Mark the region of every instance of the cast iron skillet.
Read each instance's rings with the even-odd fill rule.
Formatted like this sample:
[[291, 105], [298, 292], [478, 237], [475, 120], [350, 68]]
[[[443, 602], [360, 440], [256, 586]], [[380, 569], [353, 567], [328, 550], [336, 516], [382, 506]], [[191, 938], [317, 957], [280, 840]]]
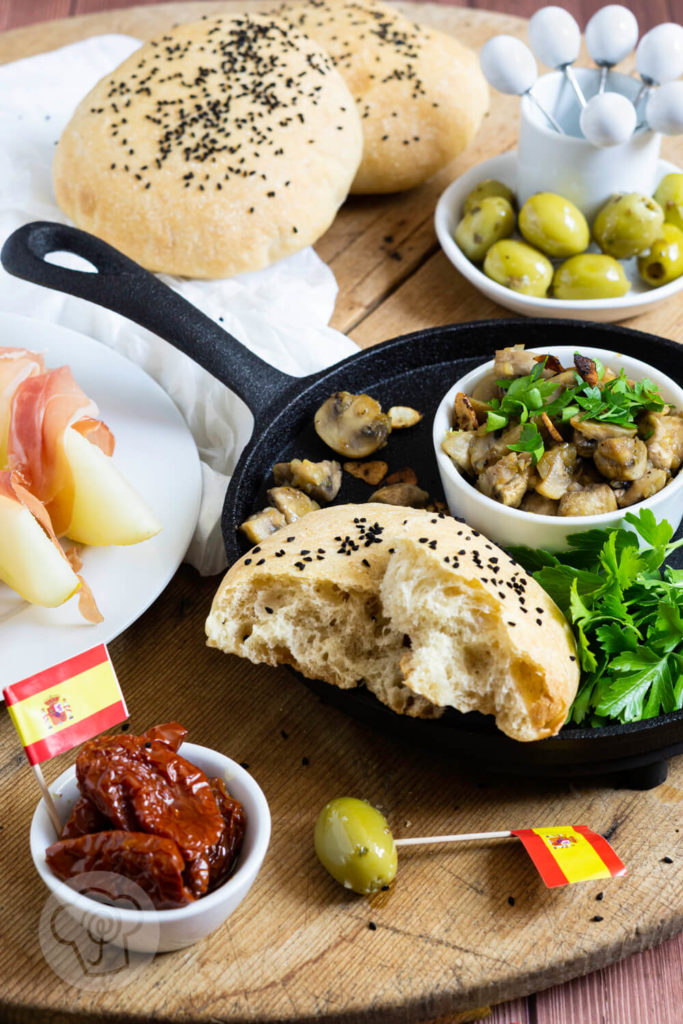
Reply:
[[[236, 527], [249, 515], [263, 506], [273, 463], [295, 457], [326, 459], [332, 454], [316, 435], [312, 425], [315, 409], [334, 391], [369, 392], [386, 408], [394, 404], [411, 405], [425, 414], [418, 427], [392, 435], [382, 455], [392, 470], [412, 465], [422, 487], [439, 500], [442, 496], [431, 440], [431, 422], [439, 400], [455, 379], [492, 357], [496, 348], [523, 342], [529, 348], [548, 344], [604, 347], [645, 359], [683, 385], [683, 352], [677, 343], [623, 328], [570, 320], [540, 319], [478, 321], [423, 330], [361, 351], [330, 368], [302, 378], [288, 376], [271, 367], [155, 277], [105, 243], [84, 232], [59, 224], [40, 222], [20, 227], [5, 242], [0, 258], [5, 269], [18, 277], [95, 302], [135, 321], [180, 349], [241, 397], [254, 414], [254, 431], [229, 484], [222, 515], [222, 530], [229, 565], [243, 553]], [[564, 728], [557, 737], [522, 745], [495, 729], [489, 717], [450, 710], [438, 721], [423, 721], [394, 714], [361, 688], [349, 691], [305, 680], [326, 701], [381, 730], [483, 769], [555, 777], [619, 774], [622, 782], [639, 789], [656, 785], [667, 776], [666, 758], [683, 750], [683, 711], [646, 721], [597, 729]], [[47, 254], [65, 251], [85, 258], [98, 273], [68, 270], [44, 261]], [[345, 473], [338, 501], [367, 501], [369, 486]]]

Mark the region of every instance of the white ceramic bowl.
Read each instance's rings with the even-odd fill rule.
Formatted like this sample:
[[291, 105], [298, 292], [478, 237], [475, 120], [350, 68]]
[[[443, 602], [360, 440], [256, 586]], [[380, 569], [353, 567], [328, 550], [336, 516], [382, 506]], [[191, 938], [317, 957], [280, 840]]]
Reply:
[[[229, 793], [243, 804], [247, 819], [243, 843], [235, 870], [226, 882], [213, 892], [181, 908], [164, 910], [134, 910], [102, 903], [75, 890], [55, 876], [46, 863], [45, 850], [56, 838], [44, 801], [40, 800], [33, 817], [30, 835], [31, 853], [38, 873], [59, 902], [74, 920], [109, 938], [113, 944], [124, 944], [130, 949], [144, 953], [164, 952], [186, 947], [206, 937], [223, 923], [248, 894], [261, 866], [270, 840], [271, 820], [268, 804], [258, 784], [240, 765], [217, 751], [190, 743], [183, 743], [179, 753], [210, 776], [223, 778]], [[73, 765], [50, 786], [62, 821], [66, 821], [79, 794]], [[117, 943], [119, 935], [125, 938]]]
[[[452, 514], [465, 520], [467, 524], [502, 546], [521, 545], [558, 551], [567, 549], [569, 535], [591, 529], [623, 525], [626, 512], [650, 508], [658, 521], [666, 519], [676, 531], [683, 517], [683, 470], [661, 491], [649, 498], [630, 507], [598, 515], [565, 517], [541, 515], [506, 506], [484, 495], [458, 471], [450, 457], [443, 452], [441, 443], [452, 423], [452, 413], [456, 392], [470, 393], [480, 378], [494, 367], [492, 359], [454, 383], [438, 406], [433, 423], [433, 440], [437, 463], [448, 507]], [[586, 356], [599, 359], [617, 373], [623, 368], [631, 379], [649, 378], [655, 383], [664, 399], [683, 410], [683, 389], [662, 372], [637, 359], [611, 351], [582, 345], [579, 350]], [[576, 348], [568, 346], [549, 346], [548, 348], [531, 350], [539, 353], [556, 355], [564, 366], [571, 366]]]
[[[525, 295], [507, 288], [486, 276], [482, 270], [468, 259], [454, 240], [454, 231], [461, 217], [464, 200], [471, 190], [482, 181], [492, 178], [500, 180], [517, 193], [517, 152], [510, 151], [473, 167], [453, 182], [440, 197], [435, 212], [435, 230], [444, 253], [457, 270], [481, 292], [499, 305], [522, 315], [577, 319], [604, 322], [618, 321], [646, 312], [683, 290], [683, 277], [657, 288], [650, 288], [639, 277], [635, 258], [621, 262], [631, 285], [631, 290], [620, 298], [585, 300], [563, 300]], [[657, 184], [665, 174], [681, 171], [676, 165], [661, 159], [658, 163]], [[599, 251], [593, 243], [588, 251]]]

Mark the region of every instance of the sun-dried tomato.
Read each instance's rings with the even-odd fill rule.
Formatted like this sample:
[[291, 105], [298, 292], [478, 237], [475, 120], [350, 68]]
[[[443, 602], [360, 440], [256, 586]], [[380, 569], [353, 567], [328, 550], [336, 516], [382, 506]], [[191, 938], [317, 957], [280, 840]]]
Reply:
[[83, 746], [75, 766], [80, 795], [63, 830], [61, 839], [47, 850], [48, 863], [62, 880], [85, 871], [105, 870], [131, 879], [147, 892], [159, 909], [182, 905], [220, 886], [233, 870], [244, 836], [246, 817], [243, 806], [229, 795], [222, 779], [208, 779], [204, 773], [176, 752], [188, 731], [176, 722], [156, 726], [139, 736], [125, 734], [96, 738]]
[[133, 832], [146, 832], [173, 839], [178, 845], [185, 861], [192, 862], [218, 841], [223, 831], [224, 823], [206, 775], [171, 748], [167, 740], [158, 738], [160, 730], [169, 730], [163, 725], [138, 736], [123, 734], [111, 737], [99, 737], [85, 744], [77, 759], [76, 770], [79, 788], [113, 824], [115, 828]]
[[234, 866], [243, 840], [246, 824], [246, 815], [242, 804], [230, 796], [221, 778], [211, 778], [210, 783], [225, 824], [221, 837], [208, 854], [210, 871], [209, 892], [218, 887], [228, 878]]
[[[177, 844], [172, 840], [142, 833], [114, 830], [57, 841], [46, 850], [47, 863], [60, 879], [65, 880], [86, 872], [103, 871], [122, 876], [121, 895], [126, 893], [125, 879], [129, 879], [145, 891], [158, 909], [169, 909], [185, 905], [195, 898], [183, 883], [184, 862]], [[109, 892], [110, 897], [118, 894]]]
[[150, 742], [155, 739], [163, 743], [176, 752], [184, 740], [187, 735], [188, 730], [179, 723], [174, 721], [151, 727], [140, 737], [146, 742]]
[[63, 828], [61, 835], [61, 839], [73, 838], [92, 833], [96, 833], [107, 830], [111, 830], [112, 824], [110, 820], [103, 815], [88, 797], [82, 796], [74, 804], [69, 818]]

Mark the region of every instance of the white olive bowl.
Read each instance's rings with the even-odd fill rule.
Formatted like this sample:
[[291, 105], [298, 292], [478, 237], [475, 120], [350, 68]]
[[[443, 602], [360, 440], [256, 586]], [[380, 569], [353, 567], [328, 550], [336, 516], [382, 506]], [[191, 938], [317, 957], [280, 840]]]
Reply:
[[[512, 151], [496, 156], [468, 170], [448, 186], [437, 203], [434, 220], [437, 237], [446, 256], [460, 274], [482, 293], [498, 305], [524, 316], [580, 319], [595, 322], [617, 322], [643, 313], [683, 292], [683, 276], [660, 287], [651, 288], [639, 277], [636, 257], [621, 262], [631, 287], [623, 297], [602, 299], [565, 300], [527, 295], [510, 289], [488, 277], [480, 266], [473, 263], [455, 242], [454, 233], [462, 214], [463, 204], [470, 191], [483, 181], [491, 178], [499, 180], [517, 192], [517, 151]], [[656, 185], [667, 173], [680, 172], [680, 167], [661, 159], [657, 166]], [[592, 242], [588, 251], [599, 252], [598, 247]], [[571, 139], [575, 144], [583, 140]], [[559, 187], [551, 191], [562, 191]]]
[[[433, 440], [437, 463], [447, 504], [451, 513], [501, 546], [521, 545], [558, 551], [568, 549], [568, 536], [591, 529], [627, 525], [624, 521], [625, 514], [649, 507], [658, 521], [666, 519], [676, 531], [683, 517], [683, 468], [666, 487], [651, 497], [626, 508], [591, 516], [547, 516], [509, 507], [484, 495], [460, 473], [450, 458], [441, 448], [441, 443], [453, 425], [453, 409], [456, 393], [463, 392], [470, 394], [480, 379], [494, 367], [491, 360], [456, 381], [444, 396], [437, 409], [433, 425]], [[581, 345], [579, 350], [583, 355], [600, 360], [618, 374], [623, 367], [629, 378], [637, 380], [648, 378], [656, 384], [664, 400], [683, 411], [683, 389], [659, 370], [637, 359], [617, 352]], [[550, 346], [530, 351], [557, 356], [564, 366], [573, 366], [574, 346]]]
[[[151, 909], [140, 910], [102, 902], [80, 892], [55, 876], [46, 861], [45, 850], [57, 839], [43, 799], [38, 805], [33, 817], [30, 834], [31, 853], [38, 873], [57, 901], [74, 921], [96, 934], [107, 937], [107, 941], [141, 953], [168, 952], [194, 944], [220, 927], [246, 896], [255, 880], [268, 848], [271, 826], [269, 807], [263, 792], [252, 776], [233, 760], [215, 750], [190, 743], [183, 743], [179, 752], [208, 776], [222, 778], [230, 795], [241, 802], [246, 814], [245, 834], [235, 869], [228, 879], [214, 891], [183, 907], [163, 910]], [[79, 796], [74, 765], [49, 786], [62, 822], [66, 822], [72, 807]], [[143, 906], [152, 905], [146, 897]]]

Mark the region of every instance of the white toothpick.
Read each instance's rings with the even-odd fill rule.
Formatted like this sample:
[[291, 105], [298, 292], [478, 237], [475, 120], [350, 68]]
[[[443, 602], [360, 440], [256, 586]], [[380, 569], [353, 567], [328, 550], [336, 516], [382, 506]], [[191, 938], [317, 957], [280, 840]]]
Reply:
[[58, 838], [60, 837], [62, 829], [62, 825], [56, 808], [53, 799], [39, 765], [35, 764], [32, 766], [34, 774], [40, 788], [47, 811]]
[[398, 839], [393, 840], [396, 846], [405, 846], [423, 844], [429, 844], [445, 842], [452, 842], [487, 839], [506, 838], [512, 837], [513, 833], [510, 831], [499, 831], [497, 832], [491, 832], [464, 834], [456, 834], [425, 837], [417, 837]]
[[613, 4], [602, 8], [595, 13], [588, 22], [585, 29], [586, 45], [591, 56], [600, 69], [600, 77], [598, 95], [605, 91], [608, 71], [626, 57], [635, 48], [638, 38], [638, 23], [632, 12], [624, 6]]
[[564, 73], [582, 107], [586, 106], [586, 100], [571, 66], [576, 60], [579, 54], [581, 36], [578, 24], [569, 12], [557, 6], [549, 6], [540, 9], [531, 17], [528, 30], [531, 47], [536, 57], [543, 63]]
[[501, 92], [513, 95], [527, 96], [558, 133], [564, 134], [563, 129], [553, 116], [536, 98], [531, 90], [537, 79], [537, 69], [533, 54], [522, 41], [510, 35], [503, 34], [490, 38], [480, 49], [480, 65], [484, 75], [491, 86]]
[[664, 84], [677, 79], [683, 72], [683, 26], [676, 23], [661, 23], [643, 36], [636, 50], [636, 65], [643, 83], [633, 102], [636, 109], [644, 95], [652, 90], [654, 86]]

